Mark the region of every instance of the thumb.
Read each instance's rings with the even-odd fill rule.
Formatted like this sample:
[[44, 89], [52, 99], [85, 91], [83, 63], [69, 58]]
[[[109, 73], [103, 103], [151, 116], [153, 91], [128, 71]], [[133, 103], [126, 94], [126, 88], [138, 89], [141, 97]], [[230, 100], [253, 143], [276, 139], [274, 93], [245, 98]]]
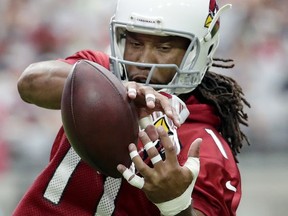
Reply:
[[194, 140], [190, 147], [188, 154], [188, 158], [185, 164], [183, 165], [185, 166], [192, 172], [193, 176], [193, 180], [192, 184], [194, 185], [199, 173], [200, 167], [199, 155], [200, 145], [202, 141], [202, 139], [200, 138], [198, 138]]
[[196, 138], [198, 139], [195, 139], [192, 143], [188, 152], [188, 157], [195, 157], [199, 158], [200, 146], [201, 142], [202, 144], [202, 139], [200, 138]]

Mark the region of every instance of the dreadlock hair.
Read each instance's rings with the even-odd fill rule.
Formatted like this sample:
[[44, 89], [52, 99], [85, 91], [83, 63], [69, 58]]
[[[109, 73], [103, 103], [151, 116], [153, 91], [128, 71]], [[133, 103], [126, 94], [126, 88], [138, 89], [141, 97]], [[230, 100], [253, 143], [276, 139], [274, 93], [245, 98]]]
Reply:
[[[245, 140], [249, 146], [250, 144], [246, 136], [240, 128], [240, 124], [248, 126], [248, 116], [243, 110], [245, 105], [250, 108], [250, 104], [248, 102], [244, 97], [244, 94], [239, 84], [233, 79], [224, 75], [223, 75], [209, 71], [207, 71], [202, 81], [194, 91], [195, 95], [199, 101], [204, 103], [211, 104], [215, 107], [221, 119], [220, 133], [221, 133], [228, 143], [237, 161], [236, 155], [241, 152], [242, 144], [243, 140]], [[229, 69], [234, 67], [233, 60], [229, 59], [217, 59], [216, 57], [213, 61], [212, 67], [218, 67], [222, 68]]]

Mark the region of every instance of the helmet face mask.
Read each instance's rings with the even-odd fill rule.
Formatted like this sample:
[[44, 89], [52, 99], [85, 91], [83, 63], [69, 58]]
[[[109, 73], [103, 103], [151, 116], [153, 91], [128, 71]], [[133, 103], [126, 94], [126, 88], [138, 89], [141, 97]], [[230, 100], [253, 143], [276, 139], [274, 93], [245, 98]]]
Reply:
[[[208, 17], [213, 21], [211, 14], [211, 9], [209, 12], [210, 0], [148, 0], [144, 1], [128, 0], [118, 0], [117, 10], [115, 15], [111, 20], [110, 26], [111, 46], [111, 56], [110, 58], [112, 70], [119, 79], [128, 79], [126, 68], [127, 64], [142, 67], [151, 68], [150, 72], [145, 83], [159, 90], [165, 91], [169, 93], [178, 94], [187, 93], [193, 91], [200, 83], [208, 68], [212, 63], [212, 58], [218, 44], [219, 38], [218, 34], [219, 21], [212, 24], [218, 28], [209, 28], [209, 22], [207, 26]], [[190, 40], [190, 44], [187, 49], [182, 61], [180, 65], [172, 64], [160, 64], [132, 62], [123, 59], [126, 38], [125, 36], [127, 31], [130, 32], [160, 36], [176, 36], [186, 38]], [[159, 84], [151, 83], [151, 79], [157, 68], [173, 68], [176, 72], [172, 80], [166, 84]], [[213, 36], [209, 31], [214, 30]]]
[[[190, 61], [190, 65], [186, 65], [186, 70], [184, 64], [186, 59], [191, 58], [192, 55], [197, 56], [200, 50], [199, 41], [192, 35], [185, 36], [191, 41], [189, 45], [183, 58], [182, 62], [179, 66], [173, 63], [167, 64], [163, 64], [145, 63], [128, 61], [123, 58], [126, 37], [125, 36], [125, 30], [121, 24], [112, 21], [111, 26], [113, 30], [111, 30], [112, 34], [112, 40], [116, 43], [112, 47], [112, 56], [110, 57], [113, 67], [112, 71], [116, 74], [117, 77], [123, 80], [127, 80], [128, 78], [127, 72], [126, 70], [127, 66], [134, 66], [141, 67], [150, 68], [150, 72], [146, 80], [145, 84], [159, 90], [161, 89], [174, 94], [176, 89], [183, 88], [185, 89], [190, 88], [194, 84], [190, 81], [192, 74], [194, 82], [199, 76], [199, 72], [191, 70], [196, 62], [197, 58], [192, 57], [194, 58]], [[176, 72], [173, 78], [169, 83], [163, 84], [151, 83], [151, 79], [153, 75], [157, 69], [164, 69], [162, 68], [172, 69]], [[172, 32], [165, 30], [166, 35], [170, 35], [177, 36], [177, 32]], [[145, 31], [149, 31], [149, 29], [145, 27]], [[115, 34], [114, 30], [119, 31]], [[191, 68], [188, 70], [188, 66]], [[191, 77], [188, 80], [187, 77]], [[179, 80], [183, 80], [180, 83]], [[114, 39], [113, 37], [118, 37]]]

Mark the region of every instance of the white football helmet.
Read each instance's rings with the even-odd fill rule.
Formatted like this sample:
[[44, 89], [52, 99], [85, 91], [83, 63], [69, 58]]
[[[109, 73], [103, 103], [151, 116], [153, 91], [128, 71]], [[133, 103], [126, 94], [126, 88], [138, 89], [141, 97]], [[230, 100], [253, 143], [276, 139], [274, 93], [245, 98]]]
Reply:
[[[146, 81], [146, 84], [171, 94], [179, 94], [191, 92], [200, 84], [205, 73], [212, 63], [212, 58], [219, 42], [219, 27], [220, 23], [219, 18], [222, 11], [227, 8], [231, 8], [231, 5], [226, 5], [219, 9], [215, 0], [118, 0], [116, 11], [110, 22], [111, 44], [111, 56], [110, 58], [112, 70], [119, 79], [127, 79], [125, 65], [134, 65], [144, 67], [150, 67], [151, 71]], [[173, 64], [163, 64], [143, 63], [127, 61], [123, 59], [123, 55], [125, 46], [125, 31], [162, 36], [178, 36], [188, 38], [191, 42], [188, 48], [180, 66]], [[173, 79], [167, 84], [151, 84], [150, 81], [154, 72], [157, 67], [175, 68], [176, 73]]]

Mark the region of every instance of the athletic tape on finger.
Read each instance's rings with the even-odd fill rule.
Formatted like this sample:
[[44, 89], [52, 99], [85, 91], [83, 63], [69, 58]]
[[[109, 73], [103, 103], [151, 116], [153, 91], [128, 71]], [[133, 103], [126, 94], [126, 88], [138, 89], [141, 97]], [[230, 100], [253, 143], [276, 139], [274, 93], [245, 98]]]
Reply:
[[138, 122], [141, 129], [145, 129], [148, 125], [153, 125], [153, 121], [151, 116], [150, 115], [145, 117], [144, 117], [139, 120]]
[[160, 155], [161, 154], [156, 155], [155, 157], [151, 158], [151, 161], [153, 165], [159, 162], [160, 161], [162, 161], [162, 159]]
[[130, 93], [136, 95], [137, 93], [137, 92], [135, 88], [128, 88], [128, 93]]
[[155, 142], [149, 141], [151, 142], [146, 143], [144, 146], [144, 148], [146, 152], [153, 147], [155, 147]]
[[155, 101], [156, 98], [154, 94], [149, 93], [145, 95], [145, 97], [146, 101], [151, 100]]
[[196, 182], [196, 179], [198, 176], [200, 168], [200, 163], [199, 158], [195, 157], [188, 157], [188, 158], [185, 164], [183, 165], [186, 167], [192, 172], [193, 176], [193, 181], [195, 180]]
[[129, 153], [130, 155], [131, 160], [135, 157], [139, 155], [137, 150], [135, 150]]
[[123, 172], [122, 176], [126, 179], [129, 184], [137, 188], [142, 189], [144, 185], [145, 181], [144, 183], [144, 178], [142, 177], [140, 177], [134, 173], [129, 169], [127, 169]]

